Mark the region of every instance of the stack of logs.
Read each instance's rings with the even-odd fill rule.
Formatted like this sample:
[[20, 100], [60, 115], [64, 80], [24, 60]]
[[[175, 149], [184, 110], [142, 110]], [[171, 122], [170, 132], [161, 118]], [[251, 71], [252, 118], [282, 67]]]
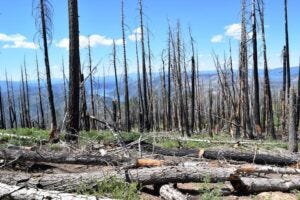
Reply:
[[[296, 154], [275, 154], [244, 151], [235, 149], [166, 149], [146, 143], [141, 143], [141, 151], [146, 155], [159, 155], [160, 159], [148, 158], [127, 158], [113, 154], [100, 155], [91, 153], [81, 154], [69, 152], [58, 152], [44, 151], [40, 149], [10, 148], [0, 150], [0, 158], [3, 166], [0, 172], [0, 199], [103, 199], [110, 199], [105, 197], [101, 198], [90, 196], [73, 194], [80, 185], [85, 184], [92, 186], [100, 181], [111, 177], [115, 177], [126, 182], [135, 182], [141, 185], [153, 185], [158, 191], [162, 199], [189, 199], [189, 194], [181, 191], [176, 188], [176, 183], [190, 183], [209, 182], [213, 183], [229, 181], [233, 188], [232, 193], [241, 195], [256, 194], [261, 192], [276, 191], [287, 192], [300, 189], [300, 171], [297, 167], [300, 157]], [[84, 173], [62, 173], [58, 174], [40, 173], [31, 173], [5, 169], [5, 166], [12, 166], [17, 162], [78, 164], [83, 165], [113, 165], [112, 170], [107, 170]], [[209, 160], [217, 160], [224, 165], [212, 166], [208, 165]]]

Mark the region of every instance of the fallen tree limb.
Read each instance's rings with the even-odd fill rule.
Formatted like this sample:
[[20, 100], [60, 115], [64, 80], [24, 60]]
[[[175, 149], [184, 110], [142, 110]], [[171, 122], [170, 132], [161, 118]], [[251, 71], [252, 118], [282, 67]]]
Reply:
[[171, 166], [164, 167], [145, 168], [115, 171], [104, 171], [89, 173], [75, 173], [53, 174], [34, 174], [32, 175], [24, 173], [20, 173], [4, 171], [0, 171], [0, 182], [12, 185], [28, 185], [26, 186], [50, 190], [54, 190], [70, 192], [83, 185], [94, 186], [97, 182], [108, 178], [115, 177], [123, 181], [130, 182], [135, 182], [144, 185], [149, 185], [156, 184], [161, 185], [171, 183], [203, 182], [203, 181], [208, 179], [212, 182], [225, 182], [235, 170], [231, 168], [229, 169], [225, 168], [193, 167]]
[[17, 186], [11, 186], [6, 184], [0, 183], [0, 199], [24, 200], [32, 199], [39, 200], [45, 199], [58, 200], [64, 199], [81, 200], [110, 200], [107, 198], [98, 198], [94, 196], [81, 195], [68, 193], [65, 193], [57, 191], [52, 191], [39, 189], [29, 188]]
[[170, 136], [170, 134], [168, 133], [156, 133], [149, 135], [147, 135], [148, 139], [149, 137], [156, 138], [165, 138], [171, 140], [177, 141], [181, 141], [186, 142], [184, 141], [197, 142], [203, 143], [220, 144], [241, 144], [258, 145], [270, 145], [279, 144], [283, 144], [284, 142], [277, 141], [275, 142], [265, 142], [262, 140], [221, 140], [203, 139], [198, 139], [185, 137], [179, 136]]
[[251, 152], [247, 152], [239, 150], [229, 149], [167, 149], [149, 144], [144, 142], [142, 146], [144, 151], [152, 152], [158, 154], [170, 156], [176, 156], [183, 157], [181, 156], [198, 157], [202, 157], [208, 159], [212, 159], [217, 160], [221, 159], [241, 161], [245, 161], [250, 163], [275, 165], [284, 166], [291, 165], [296, 163], [300, 160], [298, 156], [291, 156], [291, 154], [275, 154]]
[[183, 194], [179, 191], [177, 190], [173, 187], [169, 185], [163, 185], [160, 189], [159, 194], [160, 192], [160, 197], [164, 200], [187, 200], [188, 198], [187, 196]]
[[262, 178], [255, 178], [241, 177], [233, 175], [229, 178], [231, 179], [230, 181], [235, 190], [241, 194], [249, 194], [263, 192], [277, 191], [286, 192], [293, 190], [299, 190], [300, 188], [300, 178], [293, 178], [289, 179], [279, 178], [274, 179]]
[[65, 152], [58, 152], [34, 151], [22, 149], [18, 150], [14, 149], [3, 149], [0, 153], [0, 158], [6, 160], [28, 161], [37, 162], [63, 163], [70, 164], [83, 164], [88, 165], [88, 164], [111, 165], [118, 165], [121, 163], [133, 161], [131, 159], [127, 158], [108, 155], [100, 156], [102, 155], [84, 154], [80, 154]]

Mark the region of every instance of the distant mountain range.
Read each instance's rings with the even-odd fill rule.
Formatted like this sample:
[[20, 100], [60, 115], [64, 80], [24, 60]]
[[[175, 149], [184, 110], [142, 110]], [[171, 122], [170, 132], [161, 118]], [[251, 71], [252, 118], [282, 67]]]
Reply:
[[[282, 80], [282, 68], [275, 68], [269, 70], [270, 80], [272, 84], [281, 84]], [[106, 76], [106, 93], [107, 97], [114, 98], [115, 94], [115, 81], [114, 76]], [[130, 95], [134, 97], [137, 93], [137, 74], [133, 73], [128, 75], [129, 81]], [[54, 93], [58, 96], [61, 96], [63, 92], [63, 79], [53, 79], [52, 81]], [[215, 69], [210, 71], [200, 71], [200, 78], [204, 80], [217, 80], [217, 74]], [[95, 84], [94, 88], [96, 93], [102, 96], [103, 92], [103, 77], [94, 77]], [[291, 67], [291, 78], [292, 82], [297, 81], [299, 67]], [[33, 95], [37, 95], [37, 82], [30, 80], [29, 83], [30, 91]], [[160, 88], [160, 73], [153, 73], [153, 85]], [[3, 93], [6, 94], [6, 83], [4, 80], [0, 80], [0, 85]], [[20, 81], [13, 81], [13, 86], [15, 91], [19, 91]], [[123, 82], [119, 77], [120, 92], [122, 96], [124, 86]], [[259, 77], [263, 79], [264, 73], [263, 69], [259, 69]], [[45, 81], [42, 81], [43, 91], [46, 95], [46, 85]], [[87, 86], [86, 90], [88, 93], [90, 92], [89, 87], [89, 82], [86, 82]], [[252, 76], [252, 70], [249, 70], [249, 75]], [[236, 69], [234, 73], [238, 73]]]
[[[53, 79], [52, 81], [56, 107], [57, 113], [57, 118], [62, 120], [63, 116], [64, 105], [63, 88], [63, 79]], [[105, 101], [107, 106], [110, 107], [113, 99], [116, 97], [115, 86], [115, 81], [114, 76], [106, 76], [106, 96]], [[29, 89], [31, 116], [36, 119], [37, 97], [37, 81], [29, 81]], [[94, 77], [94, 86], [95, 90], [94, 92], [96, 99], [96, 104], [102, 106], [103, 100], [103, 77]], [[282, 68], [275, 68], [269, 70], [271, 85], [272, 83], [272, 88], [281, 88], [277, 86], [282, 84]], [[210, 79], [213, 83], [217, 83], [218, 77], [216, 71], [212, 70], [213, 71], [200, 71], [200, 79], [202, 79], [204, 84], [208, 83]], [[137, 96], [137, 74], [129, 74], [129, 92], [131, 97]], [[45, 112], [48, 113], [48, 101], [46, 87], [46, 82], [42, 81], [42, 95]], [[17, 108], [17, 113], [19, 106], [19, 93], [20, 81], [13, 81], [12, 84], [14, 88]], [[155, 89], [160, 90], [161, 84], [160, 73], [153, 73], [153, 86]], [[7, 108], [7, 101], [6, 82], [0, 79], [0, 85], [2, 90], [3, 100], [6, 110]], [[293, 83], [296, 83], [298, 76], [298, 67], [292, 67], [290, 71], [291, 71], [291, 79]], [[119, 76], [120, 93], [122, 102], [123, 100], [124, 83]], [[89, 92], [90, 94], [89, 80], [86, 83], [86, 91], [88, 95], [87, 101], [88, 105], [90, 103]], [[263, 70], [261, 68], [258, 73], [262, 81], [263, 79]], [[249, 75], [252, 76], [252, 70], [249, 70]], [[237, 75], [238, 71], [236, 70], [233, 72]]]

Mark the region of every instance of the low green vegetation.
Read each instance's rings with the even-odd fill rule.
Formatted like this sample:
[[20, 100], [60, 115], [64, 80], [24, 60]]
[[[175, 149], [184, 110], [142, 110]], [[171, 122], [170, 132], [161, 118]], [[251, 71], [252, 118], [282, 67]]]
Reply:
[[110, 178], [106, 178], [103, 180], [98, 182], [92, 187], [86, 184], [83, 184], [79, 187], [76, 190], [78, 194], [82, 194], [91, 195], [98, 197], [107, 197], [117, 199], [123, 199], [138, 200], [139, 198], [138, 184], [136, 183], [128, 183], [118, 179], [119, 178], [113, 177], [108, 177]]
[[203, 181], [203, 183], [199, 183], [197, 186], [201, 189], [199, 189], [200, 195], [200, 199], [203, 200], [221, 200], [222, 198], [221, 193], [221, 189], [223, 185], [224, 184], [220, 183], [214, 184], [210, 183], [210, 179], [209, 176], [206, 176]]
[[[32, 128], [22, 128], [18, 129], [14, 129], [4, 130], [0, 130], [0, 133], [5, 133], [10, 134], [13, 136], [7, 135], [0, 136], [0, 145], [4, 147], [10, 144], [10, 145], [25, 146], [30, 146], [46, 140], [48, 139], [48, 137], [49, 131]], [[19, 137], [17, 136], [23, 136], [28, 137], [31, 139]], [[13, 137], [14, 135], [18, 137]]]
[[[116, 138], [112, 133], [111, 131], [81, 131], [80, 134], [79, 139], [80, 143], [84, 143], [90, 141], [107, 143], [112, 142], [112, 143], [116, 142], [117, 139]], [[139, 138], [140, 134], [136, 132], [120, 132], [120, 134], [119, 134], [123, 141], [128, 142], [137, 140]]]
[[[168, 138], [156, 138], [154, 143], [153, 137], [148, 139], [147, 138], [146, 142], [155, 144], [164, 148], [199, 148], [234, 147], [233, 140], [228, 133], [218, 133], [220, 134], [215, 134], [213, 138], [211, 138], [206, 134], [194, 134], [190, 139], [200, 140], [198, 141], [190, 141], [172, 140]], [[0, 136], [0, 146], [3, 147], [7, 146], [8, 144], [22, 146], [28, 146], [35, 145], [43, 141], [47, 141], [48, 139], [49, 130], [42, 130], [34, 128], [19, 128], [21, 129], [0, 130], [0, 133], [6, 133], [18, 136], [22, 136], [31, 137], [31, 139], [24, 139], [16, 137], [12, 137], [5, 135]], [[106, 144], [115, 144], [117, 139], [108, 129], [103, 131], [81, 131], [79, 135], [79, 144], [82, 145], [88, 144], [90, 141], [94, 142]], [[274, 140], [268, 137], [263, 140], [253, 140], [257, 148], [261, 149], [270, 150], [287, 150], [287, 142], [283, 142], [279, 140]], [[120, 132], [119, 134], [122, 139], [126, 143], [137, 140], [140, 136], [140, 133], [136, 132]], [[181, 134], [177, 133], [165, 133], [176, 138], [181, 136]], [[248, 145], [242, 145], [241, 149], [242, 148], [254, 148], [254, 146]], [[54, 150], [57, 150], [56, 145], [49, 147]], [[61, 140], [64, 140], [64, 131], [61, 134]], [[228, 141], [228, 144], [225, 142]], [[242, 139], [239, 141], [243, 141]]]

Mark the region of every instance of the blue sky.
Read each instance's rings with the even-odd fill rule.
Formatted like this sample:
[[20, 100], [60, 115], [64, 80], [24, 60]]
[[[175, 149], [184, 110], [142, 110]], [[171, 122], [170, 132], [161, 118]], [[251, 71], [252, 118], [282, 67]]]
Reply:
[[[188, 27], [191, 26], [194, 38], [197, 44], [201, 70], [214, 70], [211, 54], [213, 50], [220, 54], [228, 50], [229, 39], [232, 43], [235, 63], [237, 63], [238, 47], [238, 36], [240, 16], [240, 0], [144, 0], [145, 24], [148, 24], [151, 31], [151, 44], [155, 68], [158, 70], [160, 66], [160, 53], [166, 47], [168, 23], [168, 19], [174, 27], [178, 19], [180, 20], [186, 42], [188, 42]], [[3, 79], [5, 70], [15, 79], [19, 78], [19, 70], [25, 57], [29, 73], [31, 79], [35, 79], [36, 70], [34, 60], [37, 52], [41, 68], [44, 69], [42, 52], [33, 42], [36, 30], [32, 13], [32, 0], [0, 0], [0, 79]], [[79, 5], [81, 45], [81, 63], [87, 63], [87, 51], [86, 47], [87, 37], [91, 35], [93, 47], [92, 52], [94, 64], [99, 63], [98, 72], [100, 76], [104, 67], [108, 73], [112, 73], [110, 61], [112, 49], [111, 43], [113, 38], [120, 44], [121, 33], [120, 0], [79, 0]], [[61, 77], [62, 56], [64, 58], [66, 67], [68, 67], [68, 51], [66, 47], [68, 43], [68, 25], [67, 0], [52, 0], [54, 11], [53, 22], [54, 26], [53, 33], [53, 40], [50, 50], [50, 62], [53, 77]], [[284, 25], [283, 0], [265, 0], [266, 6], [266, 16], [265, 20], [266, 26], [269, 63], [270, 68], [279, 67], [281, 62], [280, 54], [284, 41]], [[139, 27], [138, 8], [138, 0], [125, 0], [125, 13], [129, 71], [135, 73], [135, 58], [134, 41], [130, 40], [130, 36]], [[299, 61], [300, 28], [299, 23], [300, 14], [297, 10], [300, 6], [300, 0], [289, 0], [289, 19], [291, 66], [297, 66]], [[118, 45], [119, 61], [119, 72], [123, 73], [122, 66], [121, 47]]]

